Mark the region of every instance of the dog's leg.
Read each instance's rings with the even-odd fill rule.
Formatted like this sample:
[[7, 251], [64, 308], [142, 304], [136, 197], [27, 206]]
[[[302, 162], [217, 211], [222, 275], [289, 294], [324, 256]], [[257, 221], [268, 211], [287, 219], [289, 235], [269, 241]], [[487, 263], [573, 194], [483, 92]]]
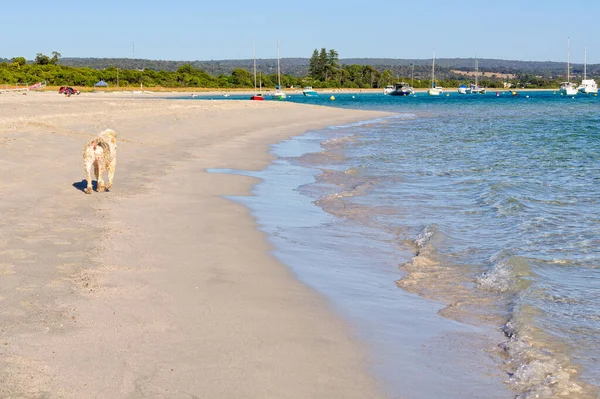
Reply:
[[87, 186], [85, 190], [84, 190], [86, 194], [91, 194], [93, 190], [92, 185], [92, 176], [93, 158], [91, 159], [87, 159], [84, 155], [84, 167], [86, 175]]
[[106, 189], [103, 178], [104, 168], [104, 163], [102, 159], [99, 159], [96, 161], [98, 173], [97, 182], [97, 190], [98, 192], [102, 192]]
[[116, 162], [114, 161], [108, 164], [108, 183], [106, 186], [106, 190], [109, 190], [111, 187], [113, 183], [114, 176], [116, 167]]

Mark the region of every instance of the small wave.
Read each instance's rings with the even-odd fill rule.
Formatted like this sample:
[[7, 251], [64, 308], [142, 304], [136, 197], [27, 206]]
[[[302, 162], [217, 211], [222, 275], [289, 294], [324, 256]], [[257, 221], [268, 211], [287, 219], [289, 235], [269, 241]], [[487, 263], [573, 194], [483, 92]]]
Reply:
[[491, 291], [502, 293], [526, 289], [529, 283], [525, 278], [531, 275], [531, 271], [527, 259], [525, 258], [513, 255], [505, 251], [501, 251], [490, 258], [491, 268], [476, 279], [477, 284], [482, 288]]
[[369, 217], [377, 212], [373, 207], [350, 202], [349, 199], [355, 197], [364, 196], [379, 180], [361, 176], [360, 168], [350, 168], [342, 171], [336, 170], [324, 170], [316, 178], [317, 182], [323, 183], [328, 185], [336, 191], [320, 197], [313, 202], [320, 207], [326, 212], [341, 217], [348, 217], [364, 219]]
[[408, 274], [396, 282], [397, 286], [425, 297], [446, 302], [447, 306], [438, 312], [441, 316], [460, 321], [470, 323], [474, 317], [479, 321], [502, 327], [506, 340], [499, 344], [505, 363], [505, 369], [509, 376], [507, 383], [514, 389], [517, 399], [549, 398], [564, 397], [581, 399], [594, 389], [577, 379], [577, 372], [568, 354], [568, 348], [536, 326], [534, 321], [541, 311], [524, 303], [530, 292], [529, 278], [532, 274], [529, 260], [506, 251], [501, 251], [490, 257], [490, 269], [474, 280], [478, 290], [469, 285], [469, 273], [460, 265], [454, 265], [438, 254], [434, 244], [443, 239], [443, 235], [435, 225], [425, 227], [411, 243], [415, 249], [415, 255], [401, 267]]
[[356, 204], [348, 203], [347, 199], [364, 194], [372, 185], [372, 183], [366, 182], [358, 182], [353, 185], [348, 187], [344, 190], [326, 195], [313, 202], [325, 211], [334, 215], [342, 217], [348, 217], [356, 213], [357, 209], [364, 209], [366, 214], [368, 207], [367, 207]]
[[329, 165], [333, 163], [339, 162], [343, 160], [343, 156], [335, 152], [320, 151], [322, 152], [316, 152], [306, 153], [292, 160], [293, 163], [304, 165], [308, 164], [313, 166], [320, 165]]
[[506, 216], [511, 215], [518, 213], [526, 208], [525, 204], [517, 198], [513, 196], [509, 196], [502, 199], [493, 204], [493, 206], [501, 216], [502, 215]]
[[508, 382], [519, 393], [515, 398], [520, 399], [568, 397], [573, 398], [584, 392], [584, 386], [574, 381], [578, 371], [571, 366], [568, 358], [557, 345], [555, 341], [533, 326], [531, 320], [535, 315], [537, 311], [529, 306], [518, 306], [517, 311], [513, 314], [513, 318], [506, 323], [502, 329], [508, 340], [499, 346], [505, 352], [507, 370], [510, 376]]
[[354, 140], [356, 139], [356, 135], [348, 135], [346, 136], [336, 137], [323, 141], [321, 144], [323, 147], [338, 146]]
[[364, 126], [372, 124], [377, 124], [384, 123], [388, 120], [397, 119], [407, 119], [405, 120], [415, 119], [417, 116], [414, 114], [406, 113], [402, 113], [404, 114], [399, 113], [384, 117], [360, 121], [344, 125], [330, 126], [325, 129], [331, 130], [335, 130], [347, 128], [352, 127], [357, 127]]
[[427, 225], [417, 236], [414, 242], [418, 250], [419, 250], [427, 245], [437, 230], [437, 228], [433, 225]]
[[402, 265], [401, 269], [407, 272], [405, 276], [395, 282], [397, 286], [408, 291], [413, 292], [423, 297], [441, 301], [447, 306], [439, 311], [440, 315], [451, 319], [466, 322], [474, 316], [475, 303], [479, 301], [472, 296], [473, 292], [470, 281], [468, 268], [463, 265], [454, 264], [440, 257], [433, 242], [440, 243], [446, 238], [435, 225], [428, 225], [421, 231], [411, 243], [414, 248], [415, 255], [407, 262]]
[[479, 201], [484, 205], [494, 209], [499, 216], [511, 216], [522, 212], [527, 209], [526, 205], [521, 198], [521, 197], [518, 185], [506, 182], [497, 182], [485, 188], [483, 192], [479, 196]]

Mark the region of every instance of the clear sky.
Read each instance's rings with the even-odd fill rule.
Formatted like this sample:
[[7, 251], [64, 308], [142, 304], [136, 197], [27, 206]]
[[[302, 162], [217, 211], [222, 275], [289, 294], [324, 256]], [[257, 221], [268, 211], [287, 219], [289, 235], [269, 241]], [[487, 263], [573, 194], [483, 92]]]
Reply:
[[64, 57], [107, 57], [189, 61], [252, 58], [254, 42], [257, 58], [275, 58], [279, 39], [281, 57], [310, 57], [315, 48], [336, 49], [341, 58], [368, 57], [430, 59], [434, 50], [437, 58], [473, 57], [518, 60], [567, 62], [567, 38], [570, 38], [570, 62], [584, 63], [584, 46], [587, 46], [587, 63], [600, 63], [600, 0], [411, 0], [387, 0], [379, 1], [357, 0], [301, 0], [289, 1], [243, 0], [174, 0], [168, 1], [140, 0], [45, 0], [13, 1], [2, 1], [0, 31], [0, 57], [9, 58], [20, 56], [33, 60], [38, 52], [49, 55], [56, 50]]

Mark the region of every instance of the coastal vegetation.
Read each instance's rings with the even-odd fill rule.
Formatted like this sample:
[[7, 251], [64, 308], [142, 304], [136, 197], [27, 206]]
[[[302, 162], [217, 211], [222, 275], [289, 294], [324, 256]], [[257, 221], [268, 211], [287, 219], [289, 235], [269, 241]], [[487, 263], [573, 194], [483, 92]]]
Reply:
[[[50, 57], [39, 52], [34, 60], [28, 61], [23, 57], [0, 60], [0, 85], [25, 85], [43, 81], [52, 86], [69, 86], [92, 87], [100, 80], [107, 82], [110, 87], [136, 86], [174, 88], [247, 89], [254, 87], [254, 77], [252, 73], [252, 60], [242, 60], [195, 62], [158, 61], [130, 59], [63, 59], [56, 50]], [[381, 88], [399, 81], [410, 83], [416, 88], [426, 88], [430, 86], [431, 65], [429, 60], [353, 59], [340, 60], [338, 52], [334, 49], [315, 49], [310, 59], [282, 59], [281, 85], [285, 87], [312, 86], [316, 88], [354, 88], [358, 89]], [[532, 62], [491, 60], [479, 60], [479, 86], [491, 88], [517, 87], [522, 88], [557, 88], [567, 72], [561, 63], [544, 63], [538, 72], [532, 71]], [[443, 87], [457, 87], [462, 84], [468, 84], [474, 80], [472, 69], [473, 60], [457, 59], [436, 60], [436, 83]], [[264, 88], [275, 87], [277, 80], [276, 60], [257, 60], [259, 80]], [[600, 66], [588, 65], [588, 76], [600, 75]], [[577, 76], [579, 70], [576, 65], [571, 71], [572, 78]], [[557, 67], [564, 69], [560, 74]]]

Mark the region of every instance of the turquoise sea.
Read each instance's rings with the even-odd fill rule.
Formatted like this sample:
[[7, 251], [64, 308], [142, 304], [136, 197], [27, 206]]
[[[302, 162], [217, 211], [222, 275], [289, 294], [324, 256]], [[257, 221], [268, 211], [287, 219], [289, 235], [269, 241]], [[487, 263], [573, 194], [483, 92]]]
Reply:
[[[333, 308], [355, 326], [357, 335], [371, 348], [373, 374], [378, 375], [392, 398], [598, 398], [600, 387], [600, 97], [580, 95], [570, 98], [547, 92], [522, 92], [515, 98], [507, 92], [430, 97], [423, 93], [408, 97], [392, 97], [377, 93], [336, 94], [333, 102], [328, 94], [317, 97], [291, 96], [286, 101], [358, 109], [391, 111], [392, 117], [314, 131], [273, 146], [277, 159], [263, 172], [226, 171], [256, 175], [262, 178], [251, 197], [234, 199], [248, 205], [274, 245], [276, 256], [302, 280], [329, 300]], [[220, 97], [197, 97], [193, 100], [224, 99]]]

